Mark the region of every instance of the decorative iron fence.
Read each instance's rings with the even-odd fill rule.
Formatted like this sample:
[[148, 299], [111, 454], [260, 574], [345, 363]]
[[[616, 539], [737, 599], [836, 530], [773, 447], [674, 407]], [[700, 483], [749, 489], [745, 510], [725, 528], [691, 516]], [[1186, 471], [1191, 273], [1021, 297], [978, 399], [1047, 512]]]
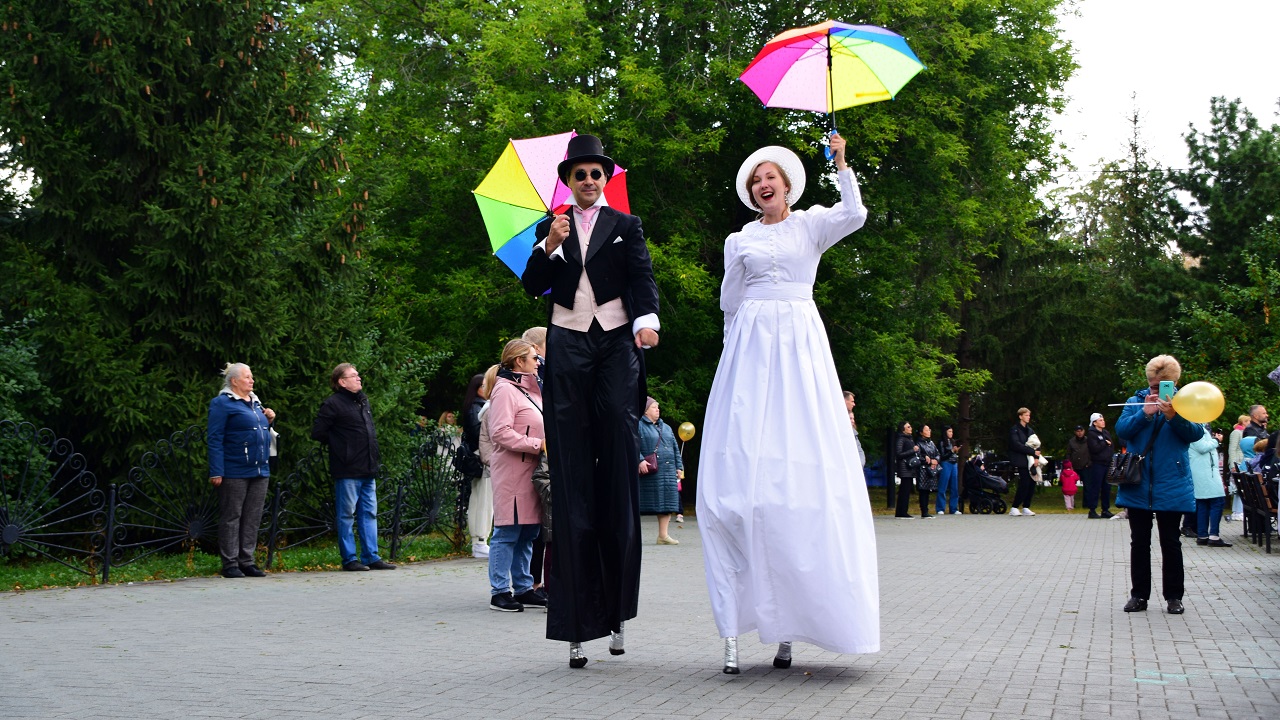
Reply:
[[[446, 433], [438, 432], [426, 437], [412, 453], [409, 468], [400, 476], [397, 488], [390, 552], [392, 558], [396, 558], [402, 537], [426, 536], [436, 531], [450, 538], [456, 549], [462, 546], [461, 530], [465, 525], [465, 514], [460, 518], [451, 514], [463, 478], [453, 467], [451, 461], [455, 444], [454, 437]], [[470, 485], [467, 481], [466, 486], [469, 493]]]
[[110, 505], [92, 472], [88, 471], [85, 460], [69, 440], [57, 437], [53, 430], [5, 420], [0, 422], [0, 557], [36, 556], [57, 562], [75, 571], [92, 576], [106, 566]]
[[217, 555], [218, 511], [217, 491], [207, 480], [207, 451], [204, 428], [194, 425], [156, 442], [156, 449], [144, 452], [139, 464], [130, 469], [127, 482], [113, 489], [113, 500], [108, 547], [108, 562], [103, 567], [103, 582], [108, 581], [111, 567], [121, 567], [158, 553], [199, 549]]
[[[156, 554], [201, 550], [217, 554], [218, 501], [216, 489], [208, 482], [204, 427], [194, 425], [158, 441], [129, 472], [126, 483], [102, 485], [69, 441], [30, 424], [0, 421], [0, 557], [43, 557], [107, 582], [112, 567], [121, 567]], [[391, 559], [396, 558], [406, 538], [440, 533], [461, 547], [461, 521], [451, 512], [462, 478], [451, 466], [452, 438], [444, 432], [424, 436], [411, 453], [409, 468], [378, 483], [379, 533]], [[281, 551], [336, 533], [336, 504], [325, 449], [317, 445], [297, 459], [289, 473], [274, 472], [259, 534], [267, 553], [266, 566], [271, 567]]]

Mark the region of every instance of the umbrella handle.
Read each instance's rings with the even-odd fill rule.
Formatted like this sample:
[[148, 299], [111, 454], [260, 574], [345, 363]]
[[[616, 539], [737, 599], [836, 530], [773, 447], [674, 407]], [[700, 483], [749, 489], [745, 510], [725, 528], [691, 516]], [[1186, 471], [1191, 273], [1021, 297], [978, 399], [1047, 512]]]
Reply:
[[[824, 155], [826, 160], [830, 161], [834, 159], [835, 155], [834, 153], [829, 146], [824, 146]], [[828, 115], [832, 118], [831, 129], [827, 136], [835, 135], [838, 131], [834, 127], [833, 115]]]

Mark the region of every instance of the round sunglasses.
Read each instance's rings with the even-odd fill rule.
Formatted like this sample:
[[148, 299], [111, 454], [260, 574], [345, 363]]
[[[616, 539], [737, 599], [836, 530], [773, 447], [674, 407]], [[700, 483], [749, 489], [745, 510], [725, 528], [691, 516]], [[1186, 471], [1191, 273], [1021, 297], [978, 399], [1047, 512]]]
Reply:
[[[588, 171], [581, 169], [575, 171], [573, 176], [576, 181], [581, 182], [586, 180], [588, 176]], [[591, 179], [598, 181], [604, 176], [603, 172], [599, 169], [593, 169], [589, 172]]]

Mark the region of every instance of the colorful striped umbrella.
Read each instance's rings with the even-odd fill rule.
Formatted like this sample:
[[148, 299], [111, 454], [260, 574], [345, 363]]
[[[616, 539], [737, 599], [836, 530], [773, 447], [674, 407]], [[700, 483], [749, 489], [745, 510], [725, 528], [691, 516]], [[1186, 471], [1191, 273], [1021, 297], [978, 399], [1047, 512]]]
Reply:
[[[478, 204], [489, 236], [493, 253], [519, 277], [523, 272], [536, 240], [534, 236], [535, 227], [545, 217], [563, 212], [572, 201], [571, 192], [557, 175], [557, 166], [566, 156], [568, 142], [577, 132], [570, 132], [528, 139], [510, 140], [499, 159], [473, 193]], [[617, 166], [612, 177], [605, 186], [604, 197], [608, 205], [623, 212], [630, 212], [624, 168]]]
[[827, 21], [816, 25], [786, 31], [770, 39], [739, 77], [759, 97], [766, 107], [801, 109], [831, 114], [836, 110], [893, 98], [902, 87], [924, 67], [902, 36], [883, 28], [865, 25], [850, 25], [834, 21]]

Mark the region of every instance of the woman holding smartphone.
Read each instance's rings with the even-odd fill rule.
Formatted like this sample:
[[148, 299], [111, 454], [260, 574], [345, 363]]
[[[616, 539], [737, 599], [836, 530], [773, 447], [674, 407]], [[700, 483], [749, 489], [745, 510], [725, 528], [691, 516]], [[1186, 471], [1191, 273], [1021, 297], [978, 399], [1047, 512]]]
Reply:
[[1170, 401], [1181, 373], [1180, 363], [1172, 356], [1160, 355], [1150, 360], [1145, 368], [1149, 387], [1137, 391], [1128, 401], [1116, 426], [1117, 435], [1131, 450], [1146, 456], [1139, 483], [1119, 486], [1116, 505], [1127, 509], [1131, 538], [1131, 594], [1123, 609], [1127, 612], [1145, 612], [1151, 591], [1151, 539], [1153, 518], [1158, 529], [1162, 555], [1162, 592], [1169, 614], [1183, 614], [1184, 574], [1179, 528], [1182, 514], [1196, 510], [1194, 485], [1190, 468], [1189, 446], [1204, 435], [1203, 427], [1179, 416]]

